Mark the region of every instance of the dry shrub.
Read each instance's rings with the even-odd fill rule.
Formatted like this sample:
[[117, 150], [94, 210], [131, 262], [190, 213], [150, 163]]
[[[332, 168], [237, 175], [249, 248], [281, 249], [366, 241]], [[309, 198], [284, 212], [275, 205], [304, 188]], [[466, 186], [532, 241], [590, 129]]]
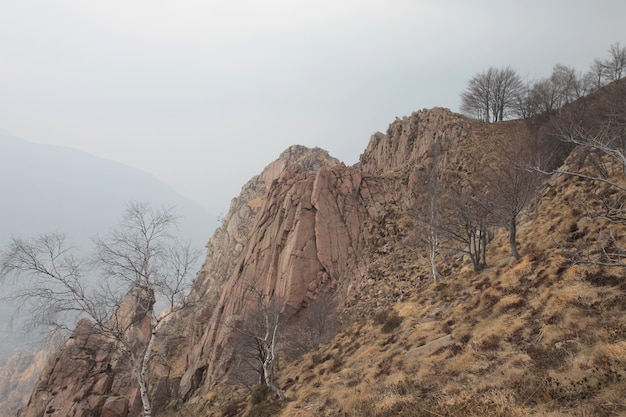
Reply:
[[523, 298], [516, 294], [509, 294], [502, 297], [496, 306], [496, 312], [500, 314], [506, 313], [510, 310], [520, 308], [526, 305], [526, 301]]
[[403, 318], [398, 315], [397, 313], [393, 312], [387, 318], [383, 324], [380, 330], [384, 333], [389, 333], [391, 332], [398, 327], [399, 327], [403, 319]]
[[283, 401], [275, 401], [269, 403], [261, 404], [254, 406], [246, 415], [246, 417], [271, 417], [280, 415], [281, 412], [284, 406], [285, 405]]
[[478, 345], [478, 349], [484, 351], [489, 351], [498, 350], [500, 347], [501, 338], [500, 336], [495, 334], [491, 334], [483, 339]]
[[626, 365], [626, 341], [621, 341], [613, 344], [607, 343], [598, 344], [595, 348], [592, 355], [593, 363], [598, 366], [606, 367], [610, 367], [614, 366], [623, 367]]
[[618, 286], [626, 282], [626, 278], [620, 277], [613, 275], [607, 273], [603, 271], [596, 271], [592, 273], [587, 273], [584, 280], [588, 282], [592, 285], [597, 287], [606, 286]]
[[251, 404], [255, 405], [260, 403], [264, 401], [267, 397], [270, 391], [269, 387], [264, 384], [263, 384], [255, 386], [251, 391], [250, 394], [250, 398]]

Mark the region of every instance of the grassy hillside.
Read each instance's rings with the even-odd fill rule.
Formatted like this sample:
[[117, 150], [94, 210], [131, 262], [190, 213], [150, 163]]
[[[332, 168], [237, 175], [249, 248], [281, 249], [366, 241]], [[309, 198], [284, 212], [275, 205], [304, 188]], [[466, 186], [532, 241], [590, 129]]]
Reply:
[[[416, 223], [410, 206], [402, 203], [388, 205], [385, 232], [372, 237], [367, 282], [347, 302], [343, 312], [343, 327], [332, 341], [290, 363], [282, 363], [275, 383], [284, 390], [288, 400], [280, 403], [261, 386], [251, 391], [222, 384], [203, 396], [196, 397], [170, 416], [326, 416], [405, 417], [432, 416], [626, 416], [626, 280], [623, 267], [589, 265], [581, 255], [596, 254], [598, 245], [607, 250], [623, 251], [626, 231], [620, 187], [626, 187], [623, 167], [597, 155], [575, 151], [563, 167], [594, 176], [599, 166], [605, 168], [605, 182], [557, 173], [546, 179], [536, 200], [518, 218], [519, 259], [512, 258], [506, 229], [495, 229], [486, 251], [487, 266], [478, 273], [463, 255], [448, 255], [439, 265], [444, 278], [432, 280], [424, 251], [413, 243]], [[475, 122], [472, 137], [448, 156], [448, 169], [468, 173], [477, 165], [489, 163], [497, 137], [509, 136], [522, 129], [522, 121], [491, 125]], [[608, 200], [617, 201], [612, 218], [600, 215]]]

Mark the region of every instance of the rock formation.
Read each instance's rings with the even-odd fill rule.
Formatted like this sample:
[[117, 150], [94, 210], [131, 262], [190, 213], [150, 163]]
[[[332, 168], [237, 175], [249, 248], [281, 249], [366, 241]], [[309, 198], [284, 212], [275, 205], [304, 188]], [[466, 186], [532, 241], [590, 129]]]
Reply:
[[[419, 170], [419, 163], [427, 158], [436, 146], [439, 153], [465, 139], [472, 132], [466, 119], [442, 108], [417, 112], [390, 125], [387, 134], [375, 133], [357, 165], [348, 168], [322, 150], [293, 146], [243, 187], [240, 195], [232, 200], [230, 210], [208, 244], [206, 260], [196, 277], [190, 297], [196, 307], [173, 318], [165, 324], [157, 349], [167, 360], [168, 366], [154, 365], [152, 391], [160, 400], [154, 404], [155, 411], [171, 402], [185, 401], [219, 382], [228, 369], [228, 355], [224, 345], [228, 328], [225, 324], [234, 316], [245, 316], [249, 308], [244, 292], [252, 285], [257, 291], [278, 296], [285, 300], [287, 313], [294, 313], [303, 308], [321, 291], [334, 290], [344, 302], [366, 281], [368, 261], [368, 243], [374, 234], [384, 232], [386, 212], [406, 199], [409, 178]], [[75, 333], [51, 359], [21, 416], [87, 416], [94, 411], [109, 416], [122, 416], [137, 409], [140, 402], [125, 360], [104, 341], [94, 336], [78, 337], [90, 324], [81, 321]], [[403, 175], [388, 175], [395, 172]]]
[[19, 408], [26, 404], [31, 394], [31, 392], [39, 376], [46, 365], [49, 358], [58, 348], [63, 343], [63, 338], [57, 333], [53, 333], [46, 341], [41, 349], [37, 353], [23, 352], [15, 352], [0, 368], [0, 417], [11, 417], [15, 416]]
[[[52, 417], [86, 417], [94, 415], [106, 415], [112, 417], [126, 417], [131, 411], [134, 416], [141, 410], [141, 401], [138, 390], [131, 374], [127, 356], [116, 341], [105, 337], [95, 329], [89, 319], [81, 319], [72, 334], [52, 356], [43, 370], [26, 407], [19, 413], [19, 417], [33, 417], [45, 415]], [[142, 343], [148, 336], [150, 331], [149, 320], [142, 305], [147, 297], [144, 290], [134, 287], [122, 301], [117, 311], [118, 316], [133, 323], [130, 328], [137, 343]]]

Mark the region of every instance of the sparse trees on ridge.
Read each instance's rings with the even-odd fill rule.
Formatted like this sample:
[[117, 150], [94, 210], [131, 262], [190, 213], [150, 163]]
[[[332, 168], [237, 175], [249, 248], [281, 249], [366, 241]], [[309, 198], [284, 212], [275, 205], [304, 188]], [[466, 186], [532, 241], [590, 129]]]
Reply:
[[[33, 321], [37, 324], [69, 330], [69, 320], [83, 317], [90, 320], [92, 325], [81, 328], [110, 340], [115, 349], [127, 356], [140, 393], [145, 417], [152, 416], [152, 405], [149, 393], [149, 364], [152, 359], [155, 340], [163, 322], [168, 316], [185, 307], [185, 297], [199, 253], [169, 233], [176, 222], [176, 216], [171, 208], [154, 209], [146, 203], [129, 203], [121, 222], [108, 236], [96, 238], [93, 258], [86, 259], [77, 258], [63, 234], [44, 234], [32, 239], [13, 238], [10, 244], [2, 253], [0, 260], [0, 279], [7, 279], [13, 276], [23, 281], [22, 290], [12, 296], [31, 307]], [[137, 338], [136, 328], [137, 322], [146, 322], [150, 324], [147, 338]], [[101, 275], [99, 286], [90, 285], [87, 279], [86, 268]], [[123, 301], [135, 297], [135, 309], [129, 310]], [[165, 305], [166, 310], [161, 314], [155, 310], [156, 303]]]
[[490, 67], [489, 69], [476, 75], [468, 82], [468, 87], [461, 93], [461, 111], [467, 114], [487, 122], [494, 122], [501, 121], [508, 117], [514, 110], [516, 106], [516, 100], [523, 85], [521, 79], [511, 67], [499, 68]]
[[603, 62], [603, 66], [605, 70], [604, 77], [609, 81], [615, 81], [621, 79], [625, 75], [626, 71], [626, 46], [621, 47], [619, 41], [609, 47], [609, 58]]
[[577, 201], [579, 208], [585, 215], [587, 221], [598, 228], [598, 234], [589, 239], [582, 238], [588, 232], [582, 231], [575, 239], [576, 243], [567, 254], [574, 263], [602, 267], [626, 268], [626, 243], [623, 232], [626, 225], [626, 86], [623, 82], [607, 86], [605, 92], [594, 101], [593, 105], [576, 107], [565, 113], [551, 125], [550, 134], [564, 143], [574, 147], [567, 164], [556, 169], [543, 171], [548, 174], [560, 174], [594, 184], [595, 192], [587, 194], [585, 199]]
[[536, 81], [524, 84], [511, 67], [499, 68], [492, 67], [472, 77], [468, 82], [467, 88], [461, 92], [460, 111], [469, 116], [488, 122], [502, 121], [511, 116], [527, 119], [537, 114], [548, 113], [559, 109], [563, 106], [594, 91], [607, 83], [621, 79], [626, 73], [626, 49], [617, 42], [608, 48], [609, 57], [604, 60], [595, 59], [586, 73], [579, 72], [572, 67], [560, 64], [555, 65], [550, 76], [541, 78]]

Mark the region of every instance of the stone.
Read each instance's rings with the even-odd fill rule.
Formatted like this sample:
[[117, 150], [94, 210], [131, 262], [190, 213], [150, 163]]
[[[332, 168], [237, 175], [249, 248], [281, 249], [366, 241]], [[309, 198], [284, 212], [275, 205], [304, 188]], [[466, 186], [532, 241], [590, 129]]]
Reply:
[[127, 398], [118, 396], [113, 397], [109, 397], [104, 404], [102, 408], [101, 417], [127, 417], [129, 412], [129, 402]]

